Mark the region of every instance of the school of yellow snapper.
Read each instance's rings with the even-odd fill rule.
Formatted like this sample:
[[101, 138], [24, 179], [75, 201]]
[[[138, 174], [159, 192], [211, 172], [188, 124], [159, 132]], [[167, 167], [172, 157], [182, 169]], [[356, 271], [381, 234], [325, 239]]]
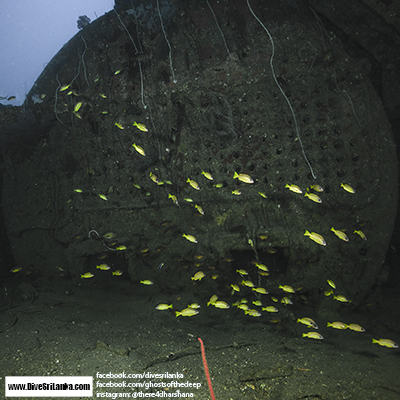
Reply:
[[[233, 302], [231, 306], [225, 301], [219, 300], [217, 295], [213, 295], [207, 304], [220, 309], [228, 309], [232, 306], [242, 310], [244, 314], [253, 317], [261, 317], [263, 313], [279, 315], [279, 308], [275, 306], [280, 303], [284, 308], [290, 305], [295, 301], [293, 296], [298, 290], [289, 285], [279, 285], [278, 289], [282, 290], [285, 296], [280, 299], [274, 296], [266, 299], [268, 292], [266, 288], [257, 286], [250, 280], [246, 279], [248, 272], [244, 269], [236, 270], [241, 279], [230, 285], [232, 289], [231, 295], [254, 295], [252, 299], [242, 298]], [[322, 186], [317, 183], [305, 189], [304, 196], [317, 204], [323, 202], [322, 194], [324, 190]], [[365, 332], [364, 328], [357, 324], [336, 321], [327, 323], [327, 327], [342, 330], [351, 330], [355, 332]], [[199, 314], [200, 304], [194, 303], [186, 308], [174, 311], [176, 316], [190, 317]], [[333, 300], [345, 303], [352, 302], [343, 295], [332, 292], [336, 287], [332, 280], [326, 281], [332, 289], [324, 291], [326, 296], [332, 295]], [[326, 246], [327, 242], [321, 233], [306, 231], [302, 234], [321, 246]], [[234, 171], [232, 178], [246, 184], [253, 184], [254, 180], [250, 175]], [[311, 329], [318, 329], [317, 323], [308, 317], [301, 317], [296, 321]], [[373, 339], [372, 343], [391, 348], [398, 348], [397, 344], [389, 339]], [[337, 229], [333, 226], [330, 231], [338, 238], [346, 242], [350, 240], [342, 227]], [[260, 276], [269, 276], [268, 266], [254, 260], [253, 265], [259, 270]], [[206, 212], [202, 205], [195, 203], [193, 199], [186, 197], [182, 200], [192, 205], [203, 216]], [[156, 185], [172, 185], [170, 181], [161, 181], [154, 172], [150, 172], [149, 177]], [[302, 332], [302, 337], [320, 340], [324, 337], [316, 331]], [[298, 185], [286, 183], [285, 188], [297, 195], [304, 193]], [[190, 279], [199, 285], [206, 275], [203, 271], [197, 271]], [[125, 245], [120, 245], [116, 242], [105, 246], [112, 251], [123, 251], [127, 249]], [[349, 194], [356, 194], [355, 190], [350, 184], [340, 182], [340, 187]], [[146, 158], [146, 151], [142, 146], [133, 142], [132, 147], [141, 156]], [[186, 183], [196, 191], [200, 191], [201, 187], [199, 183], [188, 177]], [[182, 233], [183, 238], [194, 244], [199, 243], [199, 239], [188, 233]], [[144, 133], [149, 131], [145, 124], [135, 121], [132, 125]], [[78, 101], [74, 106], [73, 113], [76, 117], [81, 118], [78, 112], [82, 106], [82, 102]], [[162, 304], [156, 306], [156, 310], [168, 310], [173, 309], [173, 304]], [[206, 180], [213, 181], [214, 179], [211, 172], [202, 170], [201, 174]], [[168, 193], [168, 198], [172, 200], [175, 205], [179, 207], [179, 201], [176, 194]], [[353, 234], [357, 235], [363, 240], [367, 240], [365, 233], [360, 230], [354, 230]], [[81, 273], [81, 279], [89, 279], [95, 277], [92, 272]], [[101, 271], [109, 271], [110, 267], [103, 263], [95, 267]], [[241, 195], [244, 188], [231, 190], [231, 194], [237, 196]], [[142, 279], [139, 284], [148, 285], [153, 285], [152, 280]], [[115, 233], [105, 233], [104, 238], [109, 240], [114, 238]], [[122, 270], [111, 271], [113, 276], [122, 276]], [[126, 129], [118, 120], [114, 125], [119, 129]], [[105, 201], [109, 200], [105, 194], [99, 193], [99, 198]], [[270, 318], [271, 323], [280, 323], [280, 318]], [[222, 183], [217, 183], [213, 185], [217, 190], [223, 187]], [[82, 189], [77, 188], [73, 191], [78, 194], [84, 193]], [[70, 85], [65, 85], [60, 88], [60, 92], [68, 89]], [[267, 198], [265, 192], [259, 192], [260, 197]], [[253, 246], [252, 240], [249, 238], [249, 246]], [[134, 184], [135, 188], [140, 189], [140, 185]], [[217, 275], [211, 276], [214, 280]], [[116, 71], [116, 75], [122, 71]], [[263, 239], [262, 233], [259, 237]], [[69, 94], [73, 94], [72, 90]]]
[[[206, 305], [226, 310], [235, 307], [243, 311], [245, 315], [257, 318], [262, 317], [263, 313], [279, 315], [279, 303], [282, 308], [292, 305], [297, 292], [301, 292], [301, 288], [295, 288], [286, 284], [277, 286], [282, 291], [284, 296], [280, 298], [273, 296], [267, 298], [268, 290], [264, 287], [258, 286], [246, 277], [250, 274], [245, 268], [236, 269], [238, 280], [230, 285], [231, 289], [231, 296], [238, 296], [243, 297], [230, 304], [223, 300], [219, 300], [217, 295], [213, 294]], [[175, 317], [191, 317], [199, 314], [200, 305], [196, 302], [181, 310], [174, 309], [173, 304], [160, 303], [155, 308], [160, 311], [173, 310]], [[318, 326], [312, 318], [308, 317], [297, 318], [297, 322], [314, 331], [303, 332], [301, 337], [320, 340], [325, 339], [318, 331]], [[354, 332], [366, 332], [363, 327], [354, 322], [348, 323], [334, 321], [327, 323], [327, 327], [340, 330], [350, 330]], [[304, 196], [316, 203], [322, 203], [322, 194], [324, 190], [321, 185], [315, 184], [306, 189]], [[341, 294], [335, 294], [336, 284], [328, 278], [327, 283], [330, 289], [324, 292], [325, 296], [332, 296], [332, 300], [344, 303], [352, 302]], [[307, 237], [319, 245], [326, 247], [327, 243], [321, 233], [305, 231], [302, 235]], [[246, 184], [251, 184], [255, 181], [249, 174], [234, 172], [232, 177]], [[260, 277], [269, 275], [268, 266], [255, 260], [251, 263], [257, 270]], [[397, 344], [389, 339], [377, 339], [373, 338], [371, 342], [389, 348], [398, 348]], [[336, 229], [332, 227], [330, 231], [339, 239], [346, 242], [350, 240], [343, 229]], [[198, 271], [190, 278], [193, 283], [199, 284], [208, 275], [202, 271]], [[299, 186], [287, 183], [284, 187], [295, 194], [303, 194], [303, 190]], [[202, 215], [206, 212], [201, 205], [196, 204], [192, 198], [186, 198], [182, 200], [193, 204], [194, 208]], [[149, 178], [158, 185], [168, 185], [172, 182], [159, 180], [157, 176], [151, 172]], [[198, 182], [188, 177], [186, 183], [196, 191], [200, 191], [201, 187]], [[199, 239], [188, 233], [183, 233], [182, 238], [194, 244], [199, 243]], [[355, 194], [355, 190], [347, 183], [340, 183], [340, 187], [349, 194]], [[142, 156], [146, 156], [145, 149], [133, 142], [134, 149]], [[136, 122], [132, 125], [144, 132], [148, 132], [148, 128], [142, 123]], [[126, 250], [126, 246], [116, 243], [109, 250], [121, 251]], [[201, 174], [205, 179], [213, 181], [214, 179], [211, 173], [203, 170]], [[360, 230], [354, 230], [353, 234], [358, 236], [363, 240], [367, 240], [366, 235]], [[168, 193], [168, 197], [179, 207], [179, 202], [176, 194]], [[101, 264], [95, 267], [101, 271], [107, 271], [111, 268], [106, 264]], [[89, 271], [81, 275], [82, 279], [91, 278], [95, 275]], [[154, 285], [150, 279], [142, 279], [139, 284], [148, 285]], [[116, 236], [112, 233], [107, 233], [102, 236], [106, 239], [112, 239]], [[270, 323], [280, 323], [280, 317], [269, 318]], [[240, 195], [241, 191], [237, 189], [231, 191], [232, 195]], [[121, 275], [122, 271], [112, 271], [112, 275]], [[266, 193], [260, 192], [260, 197], [267, 198]], [[105, 195], [99, 194], [100, 199], [107, 200]], [[75, 193], [82, 193], [82, 189], [75, 189]], [[75, 107], [75, 112], [79, 111], [80, 105]], [[249, 245], [253, 247], [253, 242], [249, 238]], [[212, 275], [211, 279], [216, 279], [218, 275]], [[201, 259], [202, 255], [198, 254], [196, 258]], [[222, 188], [217, 184], [213, 187]], [[117, 124], [120, 129], [125, 129]], [[146, 248], [142, 253], [146, 253]]]

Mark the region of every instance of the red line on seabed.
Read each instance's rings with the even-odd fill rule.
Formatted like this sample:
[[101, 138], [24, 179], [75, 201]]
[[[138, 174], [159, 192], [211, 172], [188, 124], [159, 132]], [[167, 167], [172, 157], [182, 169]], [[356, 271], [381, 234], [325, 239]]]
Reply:
[[201, 350], [203, 363], [207, 381], [210, 393], [212, 400], [216, 400], [215, 395], [213, 391], [211, 380], [205, 354], [205, 350], [203, 342], [201, 338], [198, 338], [199, 341], [201, 346]]

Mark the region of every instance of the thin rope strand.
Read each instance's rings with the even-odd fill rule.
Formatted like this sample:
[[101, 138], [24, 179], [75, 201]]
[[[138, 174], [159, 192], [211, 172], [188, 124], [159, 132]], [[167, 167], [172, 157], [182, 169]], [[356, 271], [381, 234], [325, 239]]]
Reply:
[[270, 33], [266, 27], [257, 16], [256, 16], [249, 3], [249, 0], [247, 0], [247, 4], [250, 11], [254, 17], [264, 29], [268, 35], [272, 46], [272, 52], [270, 60], [270, 65], [273, 77], [274, 80], [279, 89], [286, 101], [291, 111], [294, 120], [297, 137], [299, 141], [301, 148], [303, 156], [310, 169], [312, 175], [315, 180], [316, 176], [310, 163], [306, 155], [299, 131], [296, 117], [292, 106], [288, 98], [284, 92], [276, 77], [273, 64], [273, 60], [275, 53], [275, 47], [273, 39]]

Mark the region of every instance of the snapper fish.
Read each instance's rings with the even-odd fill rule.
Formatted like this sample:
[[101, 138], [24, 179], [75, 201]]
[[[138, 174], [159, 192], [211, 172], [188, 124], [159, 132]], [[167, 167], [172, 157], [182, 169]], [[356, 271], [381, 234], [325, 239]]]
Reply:
[[207, 178], [209, 180], [213, 180], [213, 178], [211, 174], [211, 173], [203, 171], [200, 173], [206, 177], [204, 178]]
[[342, 322], [336, 321], [331, 323], [329, 322], [327, 323], [327, 327], [331, 327], [335, 329], [343, 330], [348, 328], [348, 325]]
[[198, 243], [197, 238], [192, 235], [187, 234], [183, 234], [182, 237], [183, 237], [189, 241], [193, 243]]
[[103, 264], [98, 265], [97, 264], [96, 269], [98, 269], [106, 271], [110, 269], [110, 266], [107, 264], [103, 263]]
[[389, 339], [374, 339], [373, 337], [372, 342], [372, 343], [376, 343], [382, 346], [390, 348], [398, 348], [399, 346], [393, 341]]
[[158, 310], [165, 310], [172, 309], [173, 305], [171, 303], [170, 305], [163, 303], [160, 304], [155, 307]]
[[301, 323], [314, 329], [318, 329], [318, 325], [316, 323], [313, 319], [307, 317], [303, 317], [302, 319], [298, 318], [297, 321], [299, 323]]
[[146, 154], [143, 148], [135, 143], [131, 145], [133, 146], [131, 147], [135, 147], [134, 148], [140, 155], [145, 156], [146, 156]]
[[175, 311], [175, 313], [176, 317], [181, 316], [188, 317], [196, 315], [200, 312], [199, 311], [193, 308], [189, 308], [189, 307], [179, 311]]
[[353, 234], [354, 232], [354, 234], [358, 234], [362, 239], [366, 241], [367, 239], [366, 235], [360, 230], [354, 230]]
[[341, 187], [346, 191], [349, 193], [354, 194], [355, 192], [355, 191], [349, 184], [345, 184], [341, 183], [340, 186]]
[[144, 124], [140, 123], [139, 123], [135, 121], [133, 124], [133, 126], [135, 126], [140, 130], [144, 132], [148, 132], [148, 130], [146, 126]]
[[303, 193], [299, 186], [292, 184], [287, 184], [286, 183], [285, 188], [287, 188], [291, 191], [295, 193], [301, 194]]
[[356, 324], [352, 323], [347, 326], [348, 329], [358, 332], [365, 332], [365, 329], [358, 324]]
[[200, 187], [196, 181], [192, 180], [189, 177], [186, 182], [189, 183], [190, 186], [196, 190], [200, 190]]
[[195, 281], [199, 281], [205, 277], [205, 273], [203, 271], [199, 271], [195, 273], [194, 276], [191, 277], [191, 280]]
[[310, 188], [318, 192], [323, 192], [324, 190], [320, 185], [316, 184], [317, 185], [311, 185]]
[[331, 229], [331, 231], [335, 233], [335, 235], [341, 239], [342, 240], [346, 242], [350, 241], [349, 240], [347, 236], [343, 231], [335, 229], [333, 226]]
[[263, 306], [262, 311], [266, 311], [272, 313], [280, 312], [279, 311], [276, 307], [272, 306], [266, 306], [268, 307], [264, 307]]
[[223, 309], [227, 309], [231, 307], [224, 301], [218, 300], [211, 304], [217, 308]]
[[234, 172], [233, 179], [237, 179], [242, 182], [245, 183], [251, 184], [255, 182], [254, 181], [249, 175], [245, 174], [238, 174], [235, 170]]
[[311, 200], [317, 203], [322, 203], [322, 202], [321, 198], [317, 195], [313, 193], [306, 192], [305, 195], [305, 197], [307, 197]]
[[312, 240], [317, 243], [321, 245], [326, 246], [326, 242], [325, 240], [322, 236], [317, 233], [313, 232], [309, 232], [307, 229], [304, 234], [304, 236], [307, 236]]
[[305, 337], [311, 338], [313, 339], [322, 340], [323, 338], [323, 336], [317, 332], [306, 332], [308, 333], [303, 333], [302, 336]]

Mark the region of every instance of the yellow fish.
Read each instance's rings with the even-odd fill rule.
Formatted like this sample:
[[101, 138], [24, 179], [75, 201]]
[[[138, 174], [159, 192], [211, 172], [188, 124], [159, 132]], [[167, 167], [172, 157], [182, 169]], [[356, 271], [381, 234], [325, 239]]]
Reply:
[[260, 317], [261, 315], [262, 314], [258, 311], [254, 309], [249, 309], [247, 310], [243, 310], [245, 311], [245, 315], [249, 315], [253, 317]]
[[304, 236], [307, 236], [312, 240], [317, 243], [321, 245], [326, 246], [326, 242], [324, 238], [320, 235], [314, 232], [312, 232], [310, 233], [307, 229], [304, 234]]
[[254, 265], [261, 270], [267, 272], [269, 271], [267, 266], [265, 264], [259, 263], [255, 263]]
[[116, 250], [121, 251], [125, 250], [128, 248], [124, 245], [119, 245], [121, 246], [116, 247]]
[[313, 319], [307, 317], [304, 317], [300, 319], [299, 317], [297, 320], [297, 322], [313, 328], [314, 329], [318, 329], [318, 325], [316, 323]]
[[204, 211], [201, 206], [200, 206], [196, 204], [195, 207], [200, 214], [203, 215], [204, 215]]
[[148, 132], [148, 131], [147, 127], [143, 124], [141, 123], [137, 123], [136, 120], [133, 124], [133, 126], [135, 126], [140, 130], [144, 132]]
[[171, 304], [169, 305], [167, 304], [162, 303], [160, 304], [155, 307], [158, 310], [166, 310], [171, 308], [174, 306]]
[[281, 289], [286, 293], [295, 293], [295, 289], [292, 287], [288, 285], [279, 285], [279, 289]]
[[213, 186], [213, 187], [220, 188], [224, 187], [223, 186], [223, 183], [219, 183], [214, 185]]
[[267, 290], [265, 288], [259, 287], [252, 287], [252, 290], [257, 293], [262, 294], [268, 294]]
[[175, 195], [171, 195], [169, 192], [168, 197], [168, 198], [172, 198], [171, 199], [175, 204], [175, 205], [179, 206], [179, 204], [177, 200], [177, 197]]
[[292, 305], [293, 303], [290, 298], [286, 297], [284, 297], [281, 299], [281, 303], [285, 305]]
[[299, 186], [292, 184], [291, 185], [287, 184], [286, 183], [285, 188], [287, 188], [291, 191], [295, 193], [303, 194], [301, 193], [303, 193]]
[[236, 284], [231, 284], [230, 286], [232, 287], [233, 291], [239, 292], [240, 290], [239, 286]]
[[113, 74], [116, 75], [120, 74], [121, 70], [118, 70]]
[[213, 178], [211, 174], [211, 173], [203, 171], [201, 173], [209, 180], [213, 180]]
[[262, 306], [262, 302], [259, 300], [255, 300], [257, 301], [254, 301], [251, 303], [257, 306]]
[[189, 305], [188, 304], [188, 308], [191, 308], [196, 309], [200, 308], [200, 305], [197, 303], [193, 303]]
[[233, 179], [237, 179], [236, 178], [240, 181], [244, 183], [248, 183], [250, 184], [254, 183], [254, 181], [249, 175], [245, 174], [238, 174], [235, 170], [234, 173]]
[[122, 271], [118, 270], [114, 271], [112, 273], [113, 276], [120, 276], [124, 273]]
[[348, 328], [348, 325], [342, 322], [335, 322], [329, 323], [328, 321], [327, 326], [327, 327], [331, 327], [335, 329], [343, 330]]
[[332, 227], [331, 229], [332, 233], [333, 231], [337, 237], [338, 237], [342, 240], [348, 242], [349, 240], [347, 236], [343, 231], [339, 230], [337, 230]]
[[82, 105], [82, 102], [78, 102], [75, 106], [74, 109], [74, 113], [78, 112]]
[[150, 280], [141, 280], [140, 283], [146, 285], [153, 285], [153, 282]]
[[328, 279], [327, 282], [329, 285], [330, 286], [334, 289], [336, 289], [336, 287], [335, 283], [331, 280]]
[[237, 195], [241, 195], [241, 191], [237, 189], [235, 190], [234, 191], [233, 189], [232, 194]]
[[192, 181], [189, 177], [186, 182], [190, 184], [190, 186], [194, 188], [196, 190], [200, 190], [200, 188], [198, 184], [198, 183], [193, 180]]
[[317, 203], [322, 203], [322, 202], [321, 198], [317, 195], [313, 193], [310, 193], [306, 192], [305, 195], [305, 197], [307, 197], [311, 200]]
[[99, 197], [104, 200], [107, 201], [108, 201], [108, 197], [107, 199], [106, 195], [102, 194], [99, 194]]
[[269, 197], [263, 192], [258, 192], [259, 195], [264, 198], [266, 199]]
[[158, 178], [155, 174], [154, 175], [151, 171], [149, 175], [150, 177], [150, 178], [154, 183], [159, 184]]
[[357, 324], [349, 324], [348, 327], [351, 330], [358, 332], [365, 332], [365, 329], [359, 325]]
[[22, 267], [16, 267], [10, 270], [11, 273], [16, 273], [22, 270]]
[[116, 122], [115, 125], [116, 126], [120, 129], [123, 130], [124, 128], [120, 123]]
[[217, 295], [213, 295], [209, 300], [207, 304], [207, 306], [212, 305], [218, 300], [218, 296]]
[[279, 312], [279, 311], [276, 307], [272, 306], [266, 306], [268, 307], [264, 307], [263, 306], [262, 311], [272, 312], [271, 313]]
[[81, 279], [84, 279], [91, 278], [95, 275], [90, 272], [85, 272], [87, 273], [81, 274]]
[[70, 84], [66, 85], [63, 85], [59, 90], [60, 92], [63, 91], [67, 90], [70, 86]]
[[303, 333], [302, 336], [305, 337], [311, 338], [314, 339], [322, 340], [323, 338], [323, 336], [317, 332], [306, 332], [308, 333]]
[[175, 313], [176, 317], [181, 316], [189, 317], [192, 316], [196, 315], [200, 312], [195, 309], [191, 308], [186, 308], [180, 311], [176, 311]]
[[82, 193], [84, 191], [81, 189], [74, 189], [74, 192], [78, 193]]
[[354, 230], [353, 234], [354, 232], [354, 234], [358, 234], [362, 239], [366, 241], [367, 239], [366, 235], [360, 230]]
[[389, 339], [372, 339], [372, 343], [376, 343], [382, 346], [390, 348], [398, 348], [399, 346], [393, 341]]
[[192, 235], [184, 234], [182, 236], [188, 240], [189, 241], [194, 243], [198, 243], [197, 239]]
[[318, 192], [323, 192], [324, 190], [320, 185], [316, 184], [317, 185], [311, 185], [310, 188]]
[[237, 269], [236, 272], [243, 276], [244, 275], [248, 275], [248, 272], [246, 270], [242, 269]]
[[133, 145], [132, 143], [132, 145], [139, 154], [143, 156], [146, 156], [144, 149], [140, 146], [139, 146], [134, 143]]
[[352, 302], [345, 297], [346, 296], [341, 295], [334, 295], [333, 298], [338, 301], [343, 302]]
[[251, 287], [251, 288], [255, 287], [254, 283], [252, 281], [248, 280], [242, 280], [242, 285], [244, 286]]
[[193, 277], [191, 277], [191, 280], [195, 281], [199, 281], [203, 278], [205, 277], [205, 273], [202, 271], [198, 271], [198, 273], [197, 271]]
[[353, 194], [355, 193], [355, 191], [350, 185], [341, 183], [340, 186], [341, 187], [346, 191]]
[[211, 305], [213, 305], [217, 308], [223, 309], [227, 309], [231, 307], [225, 302], [220, 300], [218, 300], [216, 301]]
[[110, 269], [110, 266], [106, 264], [99, 264], [101, 265], [97, 265], [96, 268], [97, 269], [103, 270], [105, 271]]

